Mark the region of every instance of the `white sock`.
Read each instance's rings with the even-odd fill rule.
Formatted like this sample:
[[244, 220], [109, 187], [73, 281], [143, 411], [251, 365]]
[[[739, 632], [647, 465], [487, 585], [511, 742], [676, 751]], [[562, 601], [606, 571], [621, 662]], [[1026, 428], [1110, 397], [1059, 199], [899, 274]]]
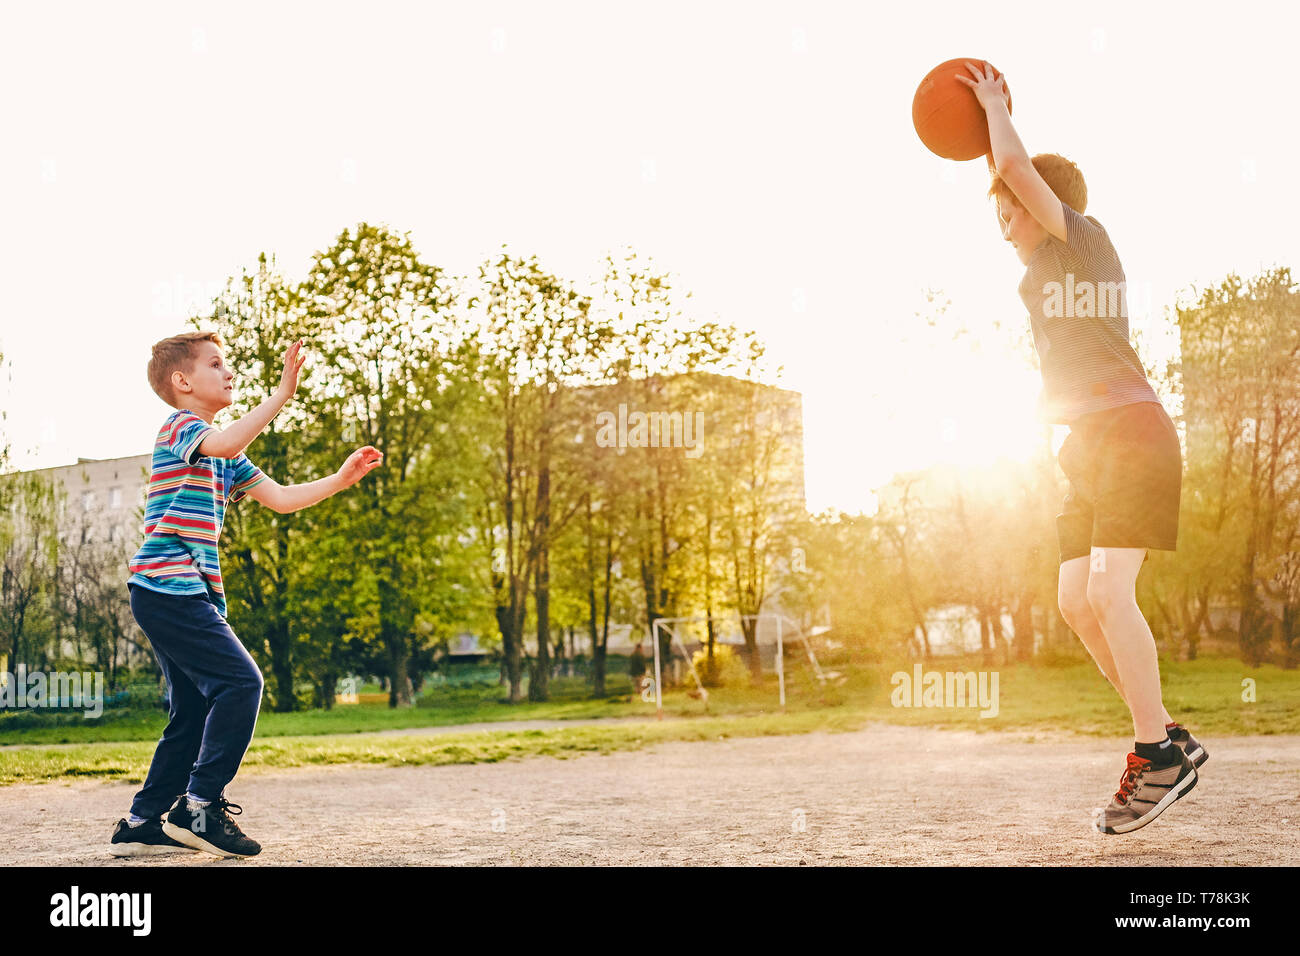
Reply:
[[210, 801], [201, 799], [187, 792], [186, 795], [187, 805], [187, 809], [191, 811], [210, 805]]
[[140, 817], [131, 812], [127, 818], [127, 822], [130, 827], [137, 827], [148, 821], [147, 818]]

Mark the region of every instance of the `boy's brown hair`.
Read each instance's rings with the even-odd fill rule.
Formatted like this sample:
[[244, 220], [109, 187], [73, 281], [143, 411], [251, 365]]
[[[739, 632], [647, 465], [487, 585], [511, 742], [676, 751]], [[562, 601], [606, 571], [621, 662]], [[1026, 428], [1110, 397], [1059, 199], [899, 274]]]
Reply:
[[[1082, 215], [1087, 204], [1087, 188], [1082, 174], [1077, 165], [1059, 154], [1039, 154], [1032, 157], [1031, 162], [1036, 170], [1060, 200]], [[998, 197], [1001, 201], [1011, 200], [1024, 207], [995, 170], [991, 170], [992, 180], [987, 197]]]
[[170, 377], [176, 370], [190, 375], [199, 356], [197, 344], [203, 341], [211, 341], [221, 348], [222, 344], [218, 333], [198, 331], [180, 334], [160, 341], [153, 345], [147, 372], [151, 388], [169, 405], [179, 408]]

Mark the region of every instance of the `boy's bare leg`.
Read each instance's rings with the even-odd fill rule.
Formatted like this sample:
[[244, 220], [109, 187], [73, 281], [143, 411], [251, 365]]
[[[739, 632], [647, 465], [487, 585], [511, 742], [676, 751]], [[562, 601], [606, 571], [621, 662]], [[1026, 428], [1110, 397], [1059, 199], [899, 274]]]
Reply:
[[1111, 658], [1112, 680], [1128, 705], [1133, 718], [1135, 739], [1140, 742], [1155, 742], [1165, 739], [1168, 716], [1162, 703], [1157, 654], [1153, 635], [1136, 602], [1135, 582], [1146, 552], [1144, 548], [1094, 548], [1090, 557], [1090, 571], [1087, 588], [1088, 601], [1094, 612]]
[[[1096, 614], [1086, 600], [1090, 557], [1080, 557], [1063, 563], [1060, 567], [1060, 586], [1063, 593], [1082, 595], [1084, 600], [1068, 602], [1071, 609], [1066, 621], [1077, 635], [1103, 674], [1116, 690], [1128, 706], [1129, 704], [1117, 671], [1111, 651]], [[1162, 710], [1165, 724], [1174, 723], [1172, 718], [1162, 704]]]

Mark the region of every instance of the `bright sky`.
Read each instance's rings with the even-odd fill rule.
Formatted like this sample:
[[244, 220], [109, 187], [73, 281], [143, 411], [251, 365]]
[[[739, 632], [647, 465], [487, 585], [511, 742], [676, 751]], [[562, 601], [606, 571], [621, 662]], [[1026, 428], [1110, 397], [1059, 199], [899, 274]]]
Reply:
[[[1297, 149], [1293, 48], [1300, 12], [1288, 4], [1097, 3], [1069, 8], [1031, 3], [559, 3], [486, 3], [29, 4], [6, 9], [0, 40], [2, 206], [0, 343], [13, 378], [0, 384], [7, 431], [20, 468], [144, 453], [167, 411], [144, 378], [151, 343], [179, 331], [192, 308], [266, 249], [293, 280], [304, 274], [312, 252], [361, 219], [408, 231], [426, 260], [465, 273], [504, 242], [563, 276], [586, 276], [604, 251], [630, 244], [679, 276], [705, 314], [758, 330], [787, 369], [783, 384], [804, 394], [808, 505], [870, 510], [872, 491], [899, 469], [1021, 455], [1043, 435], [1032, 414], [1041, 379], [998, 343], [1029, 322], [1015, 289], [1024, 270], [998, 232], [982, 161], [956, 165], [928, 154], [910, 126], [911, 96], [928, 69], [954, 56], [986, 57], [1007, 75], [1017, 129], [1030, 152], [1063, 152], [1086, 174], [1092, 214], [1110, 231], [1128, 275], [1134, 327], [1152, 352], [1170, 330], [1164, 311], [1181, 289], [1300, 260], [1292, 168]], [[915, 317], [929, 287], [953, 301], [945, 320], [971, 328], [958, 343]]]

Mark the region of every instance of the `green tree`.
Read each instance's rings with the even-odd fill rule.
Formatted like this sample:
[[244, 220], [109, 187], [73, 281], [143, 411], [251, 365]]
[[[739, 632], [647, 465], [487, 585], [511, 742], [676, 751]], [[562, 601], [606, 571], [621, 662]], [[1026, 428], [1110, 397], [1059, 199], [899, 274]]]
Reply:
[[522, 658], [527, 597], [532, 591], [536, 605], [537, 654], [530, 668], [529, 699], [547, 700], [550, 665], [550, 550], [553, 540], [582, 505], [582, 495], [571, 486], [579, 471], [574, 464], [577, 449], [563, 437], [575, 432], [574, 389], [602, 376], [600, 361], [609, 335], [607, 326], [591, 314], [589, 298], [542, 269], [535, 258], [518, 258], [504, 251], [480, 267], [477, 288], [470, 301], [479, 320], [477, 380], [483, 385], [477, 419], [482, 454], [477, 487], [477, 531], [489, 566], [511, 703], [522, 699]]
[[37, 472], [20, 472], [0, 476], [0, 550], [4, 563], [0, 570], [0, 629], [8, 655], [8, 669], [12, 671], [21, 664], [34, 668], [42, 666], [59, 648], [52, 647], [55, 630], [51, 618], [55, 572], [60, 560], [59, 515], [66, 508], [62, 486]]
[[[270, 680], [267, 691], [276, 712], [297, 710], [295, 650], [299, 637], [291, 603], [290, 569], [311, 552], [297, 549], [299, 514], [278, 514], [248, 499], [228, 510], [225, 547], [231, 559], [231, 570], [240, 572], [243, 579], [228, 597], [229, 614], [233, 627], [256, 658], [269, 657]], [[230, 280], [208, 316], [193, 319], [195, 329], [215, 328], [221, 336], [226, 363], [235, 373], [235, 401], [227, 411], [232, 420], [242, 417], [273, 394], [280, 384], [285, 350], [301, 337], [311, 342], [314, 328], [305, 321], [294, 290], [263, 252], [255, 271]], [[304, 433], [314, 422], [307, 397], [313, 386], [305, 380], [297, 393], [246, 451], [251, 462], [280, 484], [293, 484], [306, 467], [307, 443]]]
[[1278, 560], [1294, 548], [1300, 517], [1300, 299], [1289, 269], [1276, 267], [1246, 281], [1233, 273], [1217, 286], [1204, 290], [1196, 304], [1176, 310], [1183, 345], [1179, 373], [1183, 387], [1189, 473], [1183, 495], [1192, 511], [1188, 539], [1192, 551], [1211, 551], [1218, 555], [1196, 561], [1205, 576], [1188, 587], [1203, 596], [1222, 589], [1218, 581], [1232, 582], [1222, 595], [1235, 603], [1239, 613], [1238, 640], [1243, 661], [1254, 664], [1264, 660], [1275, 627], [1264, 599], [1281, 600], [1286, 615], [1287, 590], [1277, 577]]
[[[618, 258], [606, 254], [598, 293], [599, 307], [610, 315], [615, 334], [603, 363], [612, 372], [604, 410], [626, 409], [629, 420], [632, 414], [683, 416], [694, 412], [691, 376], [705, 372], [719, 373], [732, 370], [744, 361], [735, 344], [740, 335], [734, 327], [708, 321], [687, 321], [682, 304], [691, 294], [678, 294], [673, 277], [630, 250]], [[630, 562], [639, 574], [647, 628], [655, 619], [677, 617], [691, 579], [690, 559], [699, 525], [693, 515], [692, 471], [702, 473], [686, 455], [685, 448], [643, 444], [621, 450], [623, 475], [632, 493], [633, 521], [626, 531]], [[670, 635], [661, 630], [659, 635], [661, 659], [671, 659]]]
[[336, 468], [354, 446], [371, 444], [384, 454], [384, 465], [353, 493], [336, 497], [317, 517], [353, 542], [355, 582], [339, 599], [345, 602], [357, 639], [384, 652], [392, 707], [410, 704], [412, 692], [411, 660], [420, 648], [417, 621], [432, 608], [446, 607], [455, 580], [437, 573], [436, 545], [455, 540], [467, 503], [459, 491], [467, 477], [449, 423], [465, 396], [464, 331], [456, 326], [451, 282], [440, 268], [422, 262], [407, 236], [362, 222], [317, 255], [298, 292], [324, 357], [313, 380], [311, 445], [305, 481]]

